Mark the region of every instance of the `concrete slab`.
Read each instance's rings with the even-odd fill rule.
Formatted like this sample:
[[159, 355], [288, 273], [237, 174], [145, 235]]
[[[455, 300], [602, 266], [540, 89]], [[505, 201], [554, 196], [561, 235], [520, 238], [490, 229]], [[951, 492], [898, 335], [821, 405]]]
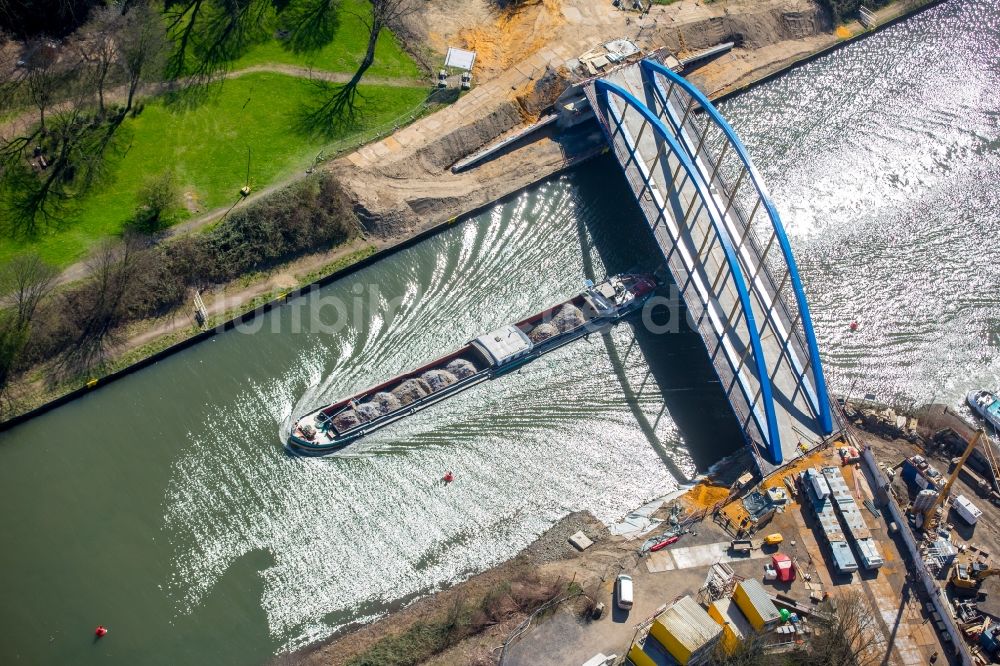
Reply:
[[729, 541], [716, 543], [670, 549], [652, 553], [647, 558], [646, 567], [652, 573], [699, 567], [706, 567], [719, 562], [737, 562], [770, 557], [770, 553], [766, 553], [760, 550], [752, 551], [749, 556], [732, 555], [729, 551]]
[[580, 530], [569, 537], [569, 542], [580, 551], [586, 550], [588, 548], [593, 545], [593, 541]]

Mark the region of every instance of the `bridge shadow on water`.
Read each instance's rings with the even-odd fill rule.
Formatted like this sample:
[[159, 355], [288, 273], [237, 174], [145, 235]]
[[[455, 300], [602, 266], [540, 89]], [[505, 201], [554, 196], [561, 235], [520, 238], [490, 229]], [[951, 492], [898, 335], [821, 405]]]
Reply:
[[[675, 465], [673, 450], [685, 445], [700, 473], [722, 458], [742, 448], [744, 437], [721, 386], [700, 335], [689, 326], [686, 308], [678, 294], [675, 305], [657, 305], [652, 312], [652, 321], [668, 332], [652, 331], [637, 317], [630, 322], [635, 337], [623, 348], [608, 335], [602, 336], [631, 410], [647, 439], [667, 466], [680, 479], [688, 477]], [[610, 155], [604, 155], [585, 164], [574, 171], [573, 178], [579, 199], [577, 220], [586, 277], [597, 280], [604, 277], [591, 261], [591, 250], [596, 252], [609, 275], [638, 268], [649, 272], [662, 266], [661, 277], [666, 276], [659, 293], [669, 298], [677, 292], [662, 255], [617, 164]], [[643, 355], [649, 371], [637, 386], [630, 381], [625, 370], [627, 361], [636, 353]], [[651, 422], [638, 401], [657, 387], [662, 397], [663, 407]], [[655, 432], [659, 421], [664, 417], [672, 419], [684, 441], [662, 441]]]

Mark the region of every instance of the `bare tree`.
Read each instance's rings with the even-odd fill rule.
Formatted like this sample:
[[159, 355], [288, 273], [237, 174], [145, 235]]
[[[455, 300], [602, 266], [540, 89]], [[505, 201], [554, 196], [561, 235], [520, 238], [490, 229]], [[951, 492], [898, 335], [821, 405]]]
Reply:
[[120, 326], [126, 319], [126, 301], [129, 290], [137, 274], [140, 245], [135, 238], [127, 237], [121, 242], [105, 242], [90, 262], [90, 277], [86, 286], [86, 298], [77, 299], [77, 309], [66, 313], [76, 327], [75, 340], [65, 351], [59, 361], [60, 370], [64, 376], [75, 376], [88, 372], [107, 359], [109, 354], [121, 340]]
[[881, 662], [885, 646], [880, 643], [880, 633], [875, 614], [863, 596], [856, 592], [845, 592], [837, 598], [835, 608], [827, 619], [820, 618], [814, 624], [817, 631], [804, 648], [794, 653], [794, 663], [821, 666], [868, 666]]
[[711, 663], [717, 666], [763, 666], [773, 663], [777, 666], [777, 662], [770, 660], [765, 652], [767, 642], [764, 634], [754, 634], [745, 638], [733, 652], [728, 651], [723, 641], [717, 644]]
[[39, 111], [39, 125], [42, 133], [46, 132], [45, 119], [45, 112], [54, 102], [59, 92], [63, 80], [56, 68], [57, 56], [55, 49], [46, 39], [33, 41], [29, 46], [29, 55], [26, 61], [25, 73], [22, 79], [22, 84], [31, 102]]
[[[68, 103], [68, 108], [53, 117], [44, 136], [37, 129], [27, 135], [9, 141], [0, 148], [0, 170], [3, 174], [2, 191], [5, 210], [2, 230], [10, 236], [33, 236], [45, 225], [58, 224], [74, 200], [91, 189], [106, 172], [108, 150], [116, 144], [116, 130], [124, 118], [124, 113], [118, 114], [112, 123], [103, 125], [92, 122], [81, 102]], [[37, 138], [41, 140], [38, 155], [33, 147]]]
[[16, 372], [22, 351], [30, 335], [31, 325], [40, 302], [50, 293], [56, 274], [55, 269], [45, 263], [36, 255], [20, 255], [5, 264], [0, 270], [0, 293], [8, 305], [0, 311], [0, 415], [15, 406], [15, 399], [12, 393], [12, 380]]
[[0, 274], [0, 294], [5, 294], [13, 303], [14, 313], [20, 322], [29, 322], [34, 315], [40, 301], [51, 291], [57, 272], [53, 267], [45, 262], [36, 254], [24, 254], [15, 257], [4, 265]]
[[119, 53], [117, 44], [123, 21], [122, 14], [113, 6], [93, 10], [89, 21], [78, 31], [76, 48], [90, 73], [98, 98], [98, 115], [102, 118], [105, 114], [105, 88], [117, 62]]
[[356, 118], [358, 87], [364, 75], [374, 62], [377, 43], [380, 35], [385, 28], [397, 24], [416, 9], [415, 0], [369, 0], [369, 10], [368, 15], [360, 17], [368, 30], [368, 40], [365, 54], [357, 70], [349, 81], [339, 85], [325, 86], [328, 91], [332, 93], [321, 106], [307, 114], [304, 124], [314, 129], [326, 126], [351, 125]]
[[151, 78], [158, 78], [162, 73], [164, 61], [163, 57], [166, 47], [166, 34], [159, 14], [147, 4], [140, 4], [133, 7], [124, 17], [119, 46], [119, 61], [126, 78], [127, 88], [127, 96], [124, 113], [132, 109], [137, 91], [140, 83]]

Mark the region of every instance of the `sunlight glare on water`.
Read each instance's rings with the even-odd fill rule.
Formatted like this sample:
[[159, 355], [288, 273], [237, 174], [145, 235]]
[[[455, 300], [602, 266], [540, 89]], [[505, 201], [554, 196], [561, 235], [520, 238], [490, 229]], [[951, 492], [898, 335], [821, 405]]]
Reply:
[[[424, 592], [507, 559], [568, 511], [586, 509], [611, 522], [642, 503], [677, 486], [635, 423], [601, 337], [597, 336], [546, 356], [513, 375], [479, 386], [367, 437], [340, 454], [324, 459], [291, 459], [278, 450], [274, 431], [284, 435], [294, 416], [423, 363], [477, 335], [570, 296], [582, 287], [579, 228], [573, 223], [575, 188], [565, 178], [551, 183], [449, 233], [391, 259], [392, 269], [380, 266], [326, 289], [363, 297], [346, 330], [315, 338], [280, 377], [250, 381], [232, 400], [213, 411], [174, 467], [165, 522], [177, 547], [177, 570], [171, 584], [182, 612], [192, 612], [232, 562], [251, 551], [271, 552], [275, 564], [262, 573], [269, 630], [288, 650], [348, 623], [370, 618], [396, 599]], [[648, 370], [635, 352], [622, 369], [629, 384], [640, 385]], [[649, 383], [639, 406], [653, 423], [660, 407], [654, 383]], [[627, 325], [614, 331], [613, 344], [625, 350], [634, 334]], [[662, 440], [678, 440], [668, 418], [659, 420], [658, 434]], [[453, 470], [459, 482], [445, 487], [438, 482], [445, 468]], [[683, 450], [677, 450], [676, 464], [692, 470]], [[238, 424], [239, 438], [228, 428], [213, 429], [212, 424]], [[295, 395], [305, 377], [309, 384], [301, 400]], [[377, 276], [377, 297], [366, 282]], [[392, 317], [385, 316], [391, 302], [399, 307]], [[601, 263], [596, 251], [587, 261]]]
[[[741, 445], [698, 336], [689, 333], [656, 339], [626, 323], [607, 337], [591, 336], [370, 435], [337, 455], [321, 459], [292, 459], [281, 449], [289, 424], [301, 414], [436, 358], [471, 338], [573, 296], [588, 278], [660, 263], [616, 164], [601, 157], [255, 321], [247, 333], [226, 332], [0, 435], [0, 504], [17, 509], [0, 512], [0, 585], [6, 602], [0, 605], [0, 664], [256, 664], [506, 560], [570, 511], [586, 509], [608, 522], [679, 485], [670, 466], [689, 476]], [[741, 95], [722, 106], [762, 172], [785, 221], [800, 266], [830, 384], [835, 392], [872, 392], [884, 400], [941, 400], [957, 406], [969, 388], [1000, 386], [997, 346], [1000, 149], [1000, 9], [988, 0], [949, 1]], [[311, 299], [325, 299], [321, 317], [295, 333], [296, 311]], [[111, 627], [110, 639], [92, 640], [97, 622]], [[457, 480], [445, 488], [438, 481], [449, 468]]]
[[[996, 201], [1000, 170], [1000, 10], [989, 0], [948, 2], [725, 103], [721, 109], [742, 137], [769, 185], [790, 236], [807, 290], [828, 377], [835, 392], [872, 393], [884, 401], [905, 403], [935, 400], [960, 406], [968, 389], [1000, 385], [997, 348], [1000, 214]], [[853, 334], [847, 325], [857, 319], [861, 329]]]

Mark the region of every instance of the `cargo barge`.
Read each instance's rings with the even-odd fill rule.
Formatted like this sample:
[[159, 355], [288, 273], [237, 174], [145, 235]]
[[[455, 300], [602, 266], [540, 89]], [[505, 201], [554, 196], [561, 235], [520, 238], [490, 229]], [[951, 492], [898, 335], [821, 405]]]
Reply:
[[510, 372], [538, 357], [592, 332], [606, 329], [641, 308], [656, 287], [655, 277], [643, 274], [622, 274], [607, 279], [596, 285], [588, 281], [585, 290], [573, 298], [516, 323], [475, 338], [459, 349], [409, 372], [304, 415], [293, 423], [286, 447], [291, 453], [314, 456], [331, 453], [366, 435], [475, 385]]

